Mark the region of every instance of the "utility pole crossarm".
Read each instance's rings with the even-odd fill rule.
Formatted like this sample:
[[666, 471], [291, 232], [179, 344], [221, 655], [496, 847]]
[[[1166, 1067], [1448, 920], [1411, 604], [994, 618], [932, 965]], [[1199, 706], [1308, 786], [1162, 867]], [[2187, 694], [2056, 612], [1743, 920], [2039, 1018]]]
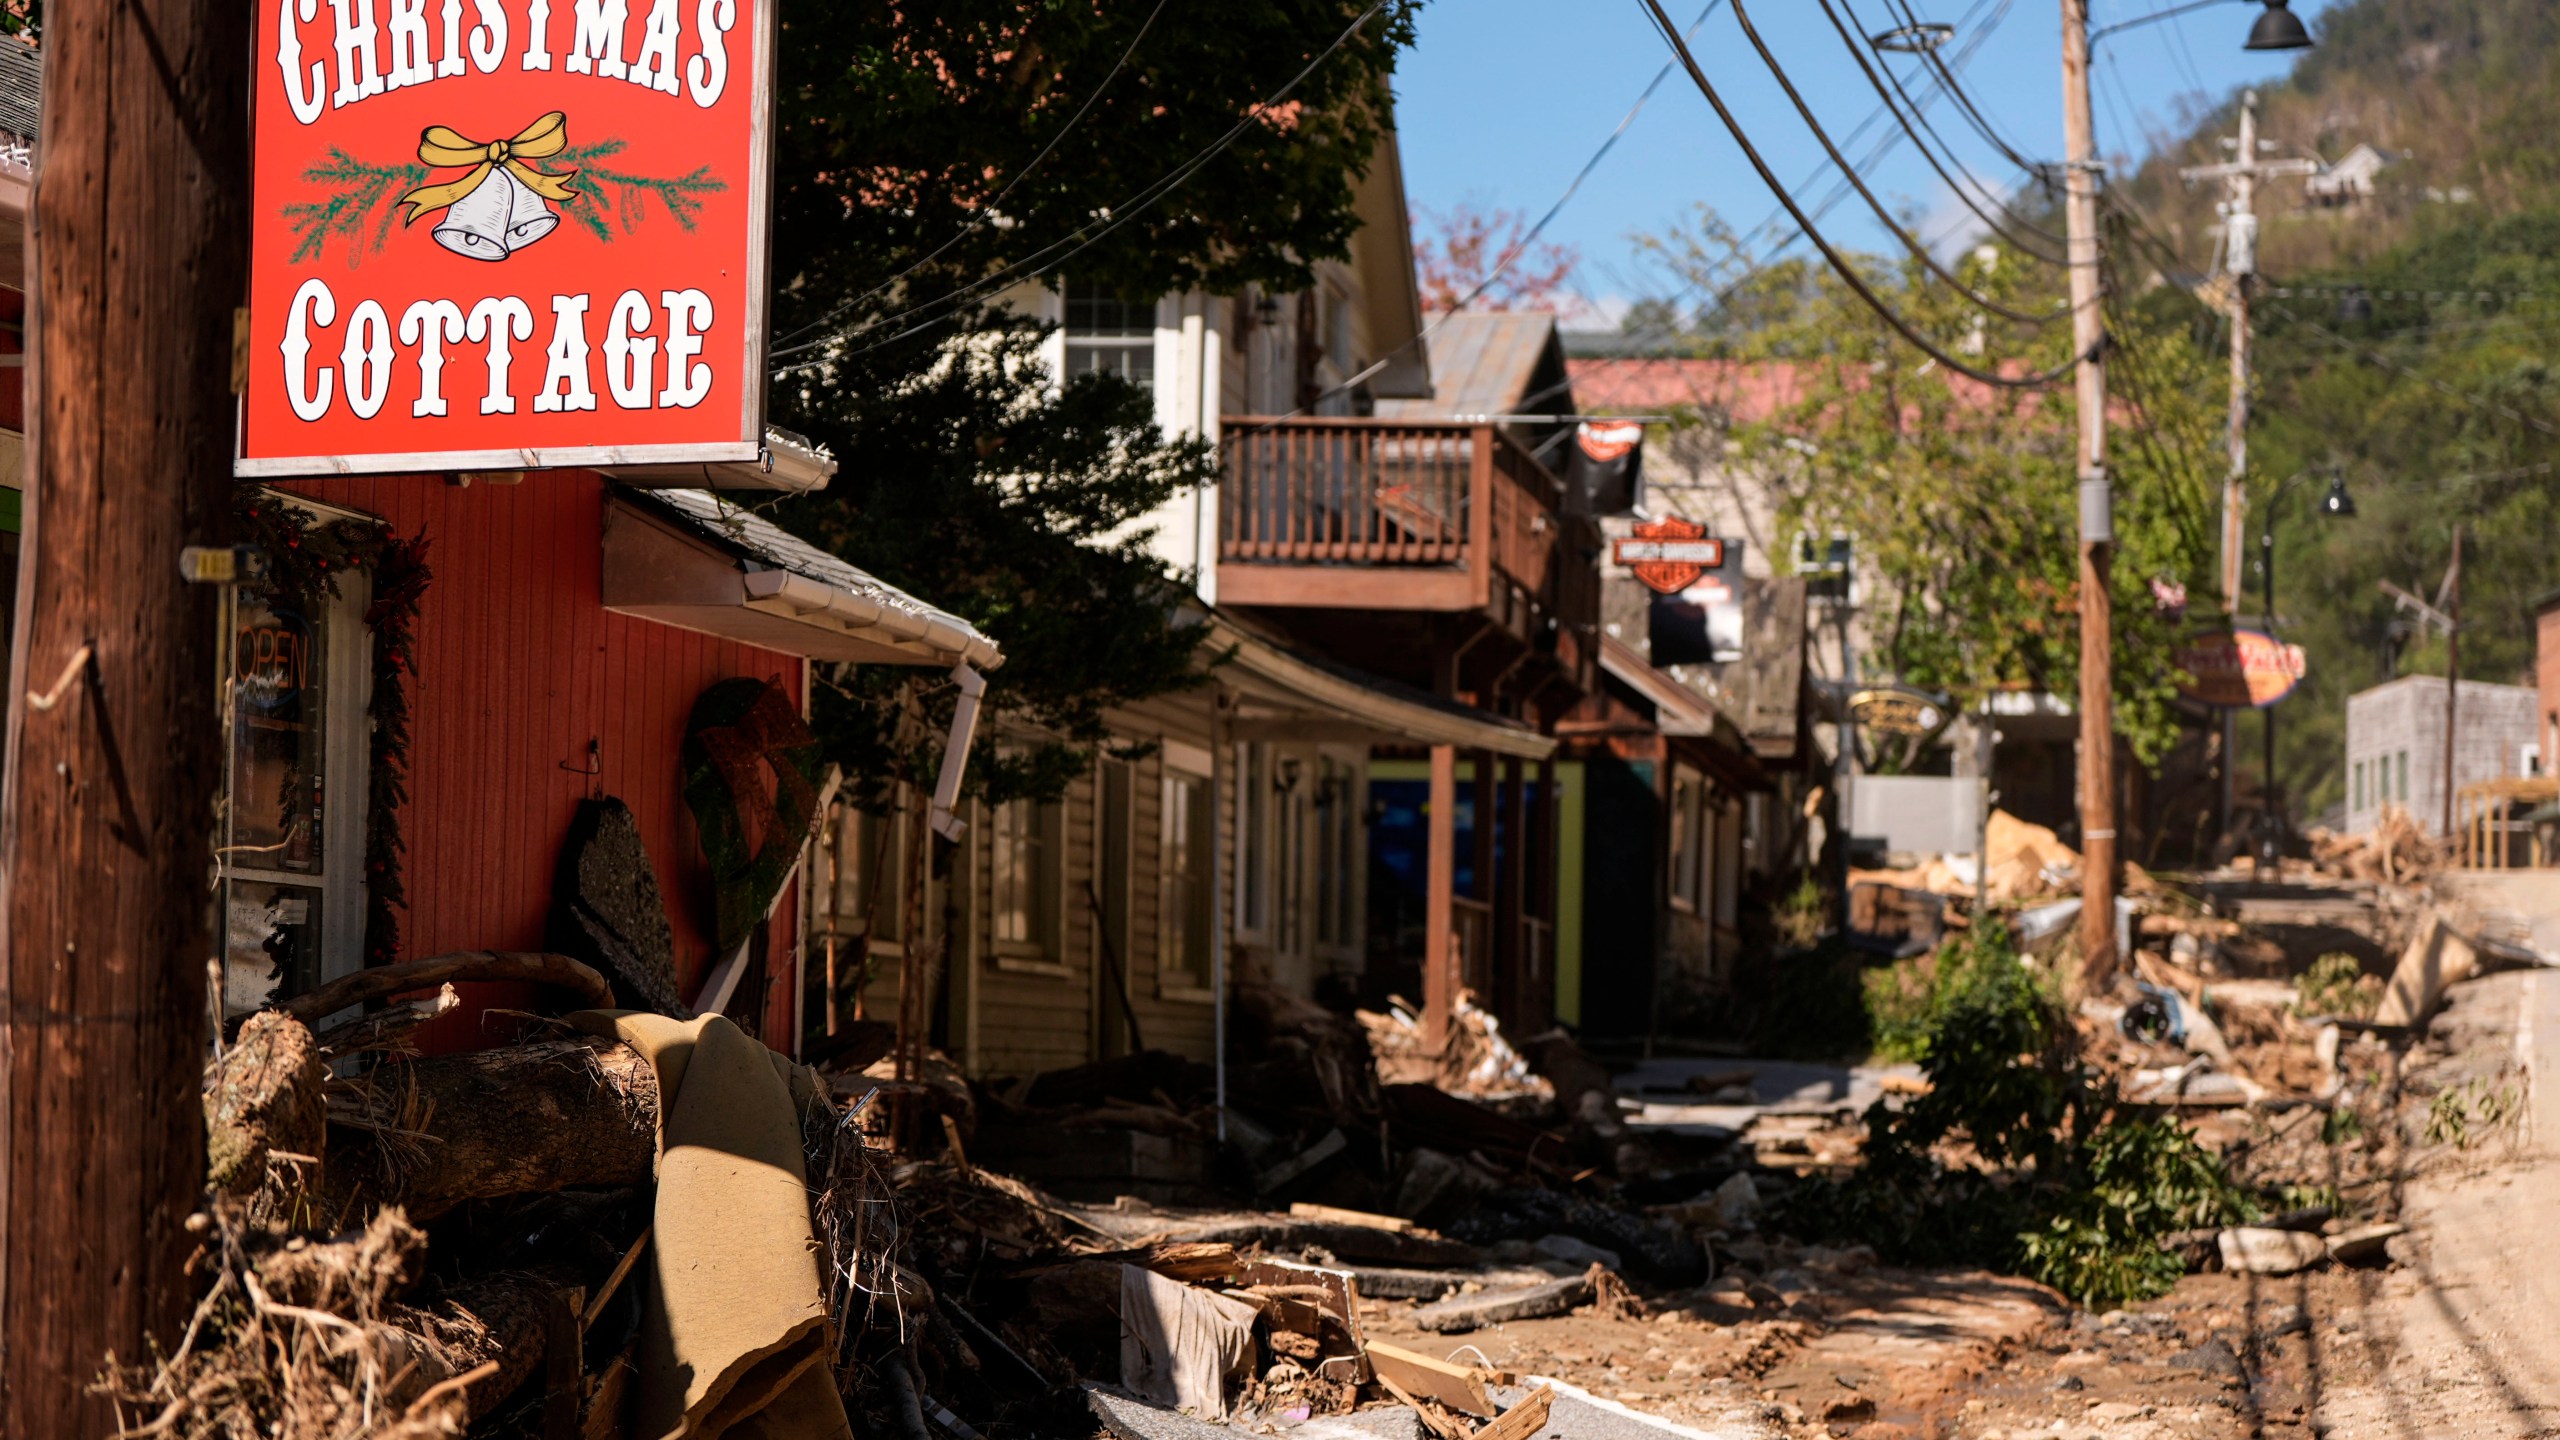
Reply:
[[2319, 174], [2326, 168], [2317, 162], [2299, 159], [2277, 159], [2252, 162], [2227, 162], [2204, 166], [2182, 167], [2178, 173], [2189, 182], [2219, 179], [2226, 180], [2243, 177], [2263, 180], [2296, 176], [2306, 177]]

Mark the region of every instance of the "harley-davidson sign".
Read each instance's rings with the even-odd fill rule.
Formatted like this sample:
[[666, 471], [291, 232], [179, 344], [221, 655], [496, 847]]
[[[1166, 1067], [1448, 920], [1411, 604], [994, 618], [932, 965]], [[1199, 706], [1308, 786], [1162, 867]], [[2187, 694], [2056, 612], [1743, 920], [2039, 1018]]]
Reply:
[[1613, 541], [1613, 561], [1630, 569], [1640, 582], [1660, 594], [1676, 594], [1696, 583], [1706, 572], [1723, 567], [1725, 542], [1707, 536], [1705, 527], [1672, 515], [1656, 522], [1640, 522], [1633, 527], [1633, 537], [1621, 537]]
[[254, 186], [247, 374], [237, 471], [248, 476], [754, 459], [761, 440], [772, 0], [267, 0], [262, 6], [254, 88]]
[[2175, 658], [2185, 678], [2180, 688], [2188, 697], [2214, 707], [2261, 708], [2275, 704], [2293, 691], [2307, 673], [2304, 649], [2259, 631], [2244, 629], [2196, 636], [2180, 648]]

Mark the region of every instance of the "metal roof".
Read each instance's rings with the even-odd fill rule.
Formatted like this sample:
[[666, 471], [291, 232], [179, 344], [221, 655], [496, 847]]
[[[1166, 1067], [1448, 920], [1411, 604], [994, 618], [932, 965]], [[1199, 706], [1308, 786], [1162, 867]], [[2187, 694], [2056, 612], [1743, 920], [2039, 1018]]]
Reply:
[[1427, 335], [1434, 394], [1429, 400], [1380, 400], [1376, 413], [1380, 418], [1418, 420], [1529, 412], [1573, 414], [1574, 404], [1553, 314], [1546, 312], [1461, 312], [1435, 317]]
[[41, 57], [36, 49], [17, 40], [0, 39], [0, 131], [30, 142], [38, 136], [41, 111]]
[[756, 513], [712, 491], [693, 489], [624, 490], [624, 496], [659, 506], [691, 530], [742, 554], [750, 575], [760, 569], [785, 572], [906, 617], [937, 645], [989, 670], [1002, 663], [996, 643], [966, 620], [931, 605], [788, 532]]

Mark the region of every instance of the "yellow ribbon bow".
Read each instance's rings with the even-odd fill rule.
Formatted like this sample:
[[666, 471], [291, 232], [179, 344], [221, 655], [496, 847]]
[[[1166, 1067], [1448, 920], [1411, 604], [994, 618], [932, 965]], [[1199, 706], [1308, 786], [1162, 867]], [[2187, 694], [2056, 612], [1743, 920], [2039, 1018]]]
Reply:
[[420, 214], [448, 207], [477, 187], [494, 167], [503, 165], [518, 183], [549, 200], [567, 202], [578, 193], [566, 184], [578, 172], [550, 173], [526, 162], [554, 156], [566, 148], [566, 114], [555, 110], [540, 117], [510, 139], [484, 143], [472, 140], [445, 125], [430, 126], [424, 131], [417, 151], [420, 160], [433, 167], [473, 166], [468, 173], [452, 181], [420, 186], [403, 196], [398, 203], [408, 208], [403, 223], [412, 223]]

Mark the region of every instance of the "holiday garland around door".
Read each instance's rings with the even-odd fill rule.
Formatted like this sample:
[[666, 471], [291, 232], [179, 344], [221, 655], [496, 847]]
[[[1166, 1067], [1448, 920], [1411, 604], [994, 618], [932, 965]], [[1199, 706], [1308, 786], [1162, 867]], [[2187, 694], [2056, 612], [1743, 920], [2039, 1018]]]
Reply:
[[251, 486], [237, 492], [245, 540], [267, 556], [267, 574], [257, 589], [307, 608], [340, 595], [340, 576], [353, 571], [370, 571], [372, 594], [363, 618], [373, 638], [364, 872], [366, 888], [365, 965], [379, 966], [398, 959], [400, 915], [406, 908], [400, 811], [406, 802], [411, 734], [408, 685], [415, 672], [416, 620], [433, 573], [426, 562], [427, 538], [393, 536], [383, 524], [352, 520], [322, 521], [276, 494]]

